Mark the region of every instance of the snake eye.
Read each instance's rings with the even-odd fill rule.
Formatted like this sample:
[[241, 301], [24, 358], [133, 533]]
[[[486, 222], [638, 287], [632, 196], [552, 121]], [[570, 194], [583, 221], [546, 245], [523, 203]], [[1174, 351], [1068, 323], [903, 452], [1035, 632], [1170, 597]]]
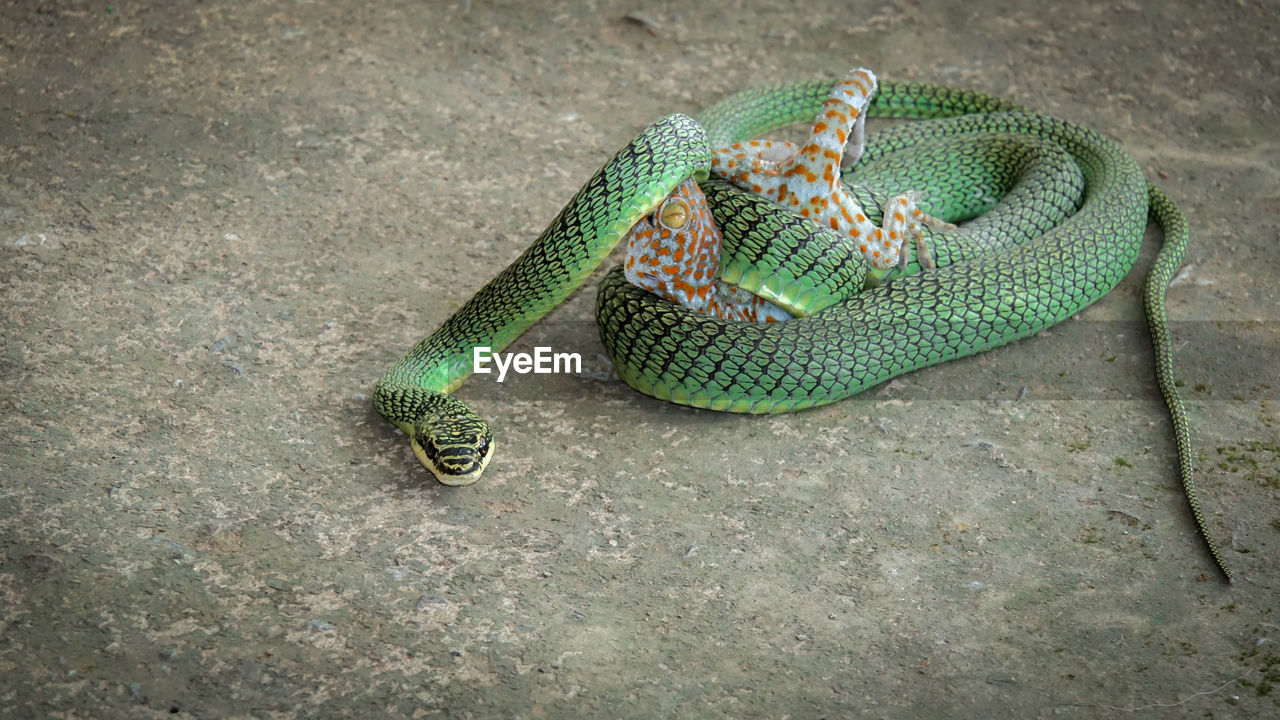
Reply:
[[687, 224], [690, 218], [690, 210], [688, 204], [678, 198], [672, 198], [665, 201], [658, 211], [658, 221], [666, 228], [672, 230], [679, 230]]

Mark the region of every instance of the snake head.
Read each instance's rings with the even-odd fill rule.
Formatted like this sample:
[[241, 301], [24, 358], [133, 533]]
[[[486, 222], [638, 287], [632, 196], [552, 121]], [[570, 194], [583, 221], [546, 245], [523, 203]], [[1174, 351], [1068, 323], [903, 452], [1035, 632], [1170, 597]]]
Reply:
[[411, 436], [411, 448], [422, 465], [432, 472], [440, 483], [452, 486], [470, 485], [478, 480], [492, 457], [494, 444], [491, 431], [482, 419], [463, 406], [460, 412], [430, 416], [413, 425]]

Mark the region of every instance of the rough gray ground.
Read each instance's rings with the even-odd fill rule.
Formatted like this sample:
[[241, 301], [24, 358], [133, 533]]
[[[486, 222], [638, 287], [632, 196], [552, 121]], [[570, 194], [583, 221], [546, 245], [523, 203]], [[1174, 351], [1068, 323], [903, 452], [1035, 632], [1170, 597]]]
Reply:
[[[1276, 717], [1280, 707], [1276, 276], [1278, 268], [1277, 6], [1256, 2], [1078, 3], [922, 2], [736, 3], [728, 12], [688, 2], [509, 3], [311, 2], [42, 3], [10, 0], [0, 10], [0, 408], [0, 704], [14, 717], [1074, 717]], [[1169, 425], [1153, 385], [1137, 293], [1159, 237], [1153, 229], [1137, 272], [1100, 303], [1044, 335], [975, 358], [924, 371], [834, 406], [782, 417], [732, 417], [659, 403], [599, 375], [472, 379], [460, 393], [495, 425], [499, 451], [482, 484], [462, 490], [439, 487], [414, 460], [403, 437], [368, 408], [375, 378], [525, 246], [602, 161], [658, 115], [697, 108], [753, 83], [838, 75], [858, 63], [892, 79], [919, 79], [985, 90], [1093, 126], [1117, 138], [1192, 217], [1194, 247], [1169, 300], [1209, 521], [1239, 579], [1230, 587], [1216, 580], [1177, 487]], [[601, 351], [586, 290], [519, 342], [594, 356]]]

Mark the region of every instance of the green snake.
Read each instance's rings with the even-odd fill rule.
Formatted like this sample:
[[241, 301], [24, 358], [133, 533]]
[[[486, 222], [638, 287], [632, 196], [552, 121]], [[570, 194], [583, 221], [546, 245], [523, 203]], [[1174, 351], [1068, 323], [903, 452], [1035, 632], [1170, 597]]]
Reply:
[[[751, 413], [786, 412], [836, 401], [909, 371], [1004, 345], [1058, 323], [1105, 295], [1129, 272], [1137, 257], [1149, 216], [1161, 229], [1165, 239], [1146, 281], [1144, 303], [1155, 352], [1156, 378], [1172, 418], [1182, 484], [1200, 535], [1220, 572], [1229, 580], [1231, 574], [1210, 535], [1195, 493], [1188, 421], [1174, 382], [1171, 344], [1164, 307], [1165, 291], [1185, 252], [1190, 230], [1174, 202], [1147, 181], [1131, 156], [1107, 138], [1086, 127], [1038, 114], [981, 93], [916, 83], [883, 83], [868, 110], [870, 116], [921, 119], [877, 132], [855, 170], [855, 192], [881, 197], [903, 187], [898, 183], [928, 183], [930, 199], [973, 197], [963, 168], [975, 163], [1016, 181], [1019, 172], [1004, 165], [1020, 156], [1069, 153], [1083, 182], [1040, 179], [1007, 188], [1005, 200], [968, 209], [930, 207], [928, 211], [950, 221], [984, 211], [953, 243], [944, 234], [931, 240], [938, 270], [905, 274], [809, 316], [778, 324], [732, 323], [691, 312], [626, 283], [620, 268], [607, 273], [598, 288], [597, 313], [602, 340], [624, 382], [647, 395], [697, 407]], [[494, 452], [491, 430], [479, 416], [450, 394], [471, 372], [476, 345], [500, 350], [575, 291], [625, 234], [686, 178], [706, 181], [711, 150], [814, 116], [833, 84], [827, 81], [774, 85], [737, 94], [703, 112], [699, 122], [674, 114], [650, 126], [592, 176], [530, 247], [387, 371], [375, 387], [374, 407], [409, 436], [415, 456], [445, 485], [467, 485], [479, 478]], [[703, 184], [718, 221], [742, 224], [744, 233], [768, 234], [775, 210], [737, 207], [724, 183]]]

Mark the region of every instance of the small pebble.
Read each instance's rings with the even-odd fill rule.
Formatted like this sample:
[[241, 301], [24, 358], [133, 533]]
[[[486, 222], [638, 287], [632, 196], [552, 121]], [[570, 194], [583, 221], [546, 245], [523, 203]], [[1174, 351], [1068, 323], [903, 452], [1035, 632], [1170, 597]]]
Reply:
[[660, 25], [656, 19], [648, 13], [641, 11], [631, 11], [624, 16], [624, 20], [644, 28], [650, 35], [657, 36]]

